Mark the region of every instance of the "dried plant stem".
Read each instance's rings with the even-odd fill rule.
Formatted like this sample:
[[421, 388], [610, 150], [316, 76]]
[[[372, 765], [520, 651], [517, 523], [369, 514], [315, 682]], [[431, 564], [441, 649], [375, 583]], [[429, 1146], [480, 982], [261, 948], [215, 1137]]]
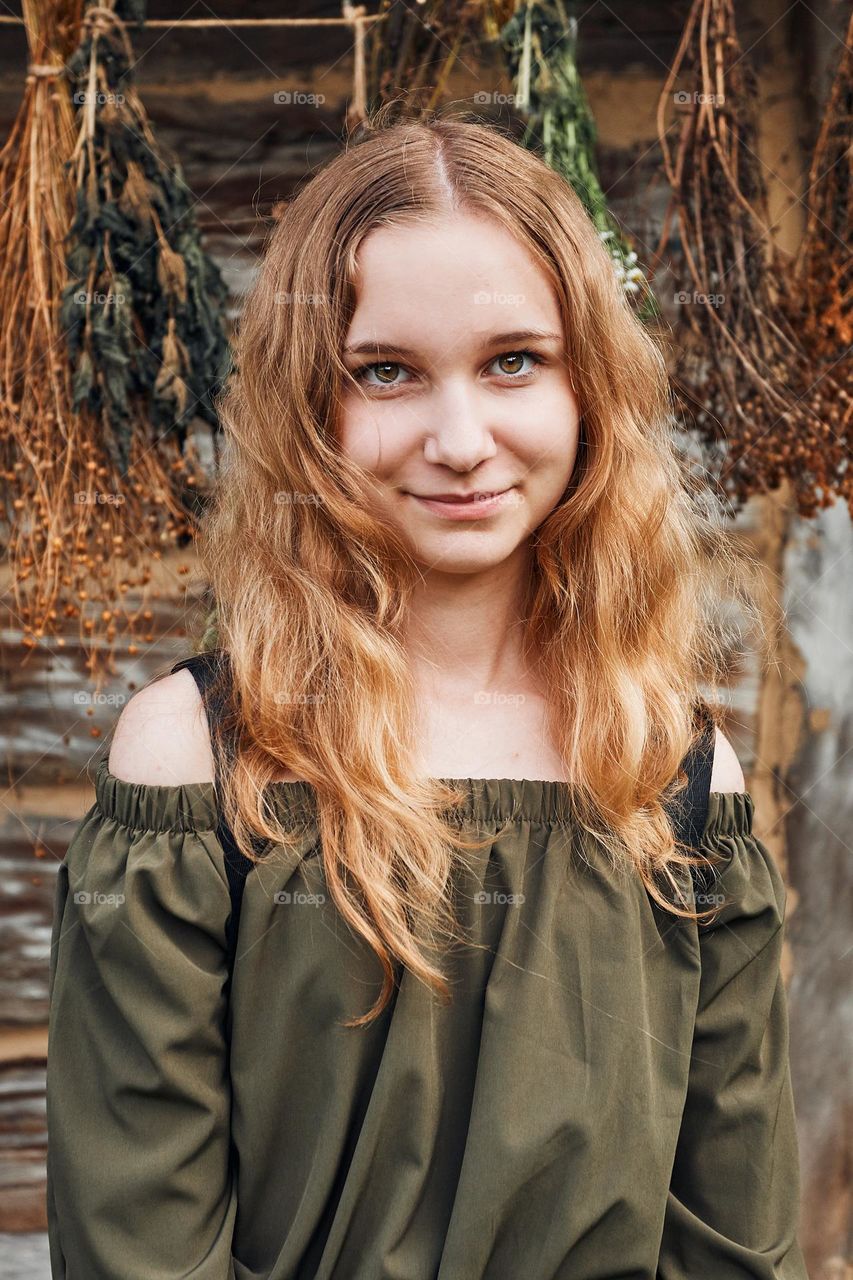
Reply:
[[[732, 0], [694, 0], [672, 65], [660, 95], [657, 118], [665, 172], [674, 192], [657, 251], [659, 257], [677, 225], [687, 283], [675, 339], [674, 386], [707, 446], [722, 490], [736, 509], [753, 494], [774, 490], [788, 478], [797, 510], [807, 516], [843, 497], [853, 513], [853, 470], [849, 465], [853, 440], [853, 404], [848, 351], [828, 360], [809, 339], [807, 327], [797, 322], [798, 303], [811, 282], [807, 270], [798, 278], [794, 263], [773, 241], [757, 140], [757, 86], [737, 41]], [[682, 104], [677, 146], [673, 149], [664, 120], [674, 99]], [[677, 83], [690, 88], [675, 95]]]
[[[76, 204], [72, 168], [79, 130], [64, 69], [80, 37], [82, 11], [80, 0], [24, 0], [23, 12], [31, 59], [21, 107], [0, 157], [0, 255], [5, 265], [0, 287], [0, 462], [5, 482], [6, 548], [10, 581], [7, 607], [22, 630], [23, 644], [31, 648], [51, 635], [63, 647], [69, 621], [73, 621], [93, 674], [101, 674], [112, 643], [121, 632], [128, 633], [132, 652], [139, 622], [145, 622], [151, 553], [189, 536], [191, 522], [178, 494], [200, 476], [190, 450], [186, 458], [175, 442], [155, 440], [149, 423], [138, 415], [126, 470], [117, 468], [106, 447], [104, 416], [73, 404], [73, 374], [62, 317], [63, 292], [71, 279], [64, 254]], [[136, 587], [137, 604], [124, 607]]]

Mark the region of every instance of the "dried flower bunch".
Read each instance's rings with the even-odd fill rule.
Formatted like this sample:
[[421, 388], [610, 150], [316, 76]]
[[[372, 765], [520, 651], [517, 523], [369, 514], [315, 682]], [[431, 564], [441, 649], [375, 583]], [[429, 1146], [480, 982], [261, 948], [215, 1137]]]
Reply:
[[[824, 269], [809, 249], [798, 274], [773, 240], [757, 143], [758, 86], [738, 42], [731, 0], [694, 0], [676, 56], [659, 100], [658, 125], [666, 173], [674, 192], [657, 253], [668, 243], [675, 217], [686, 274], [672, 380], [684, 411], [691, 416], [706, 450], [708, 467], [735, 511], [752, 495], [775, 489], [788, 478], [797, 510], [807, 517], [843, 498], [853, 513], [853, 473], [849, 466], [853, 433], [853, 410], [849, 362], [825, 360], [809, 331], [795, 321], [797, 296], [811, 288], [811, 272]], [[839, 264], [850, 232], [849, 178], [828, 253]], [[677, 149], [673, 152], [663, 121], [674, 101], [681, 115]], [[828, 137], [849, 148], [849, 98], [847, 134], [830, 125]], [[834, 106], [839, 125], [846, 108], [842, 101]], [[831, 267], [827, 283], [846, 278]], [[824, 321], [832, 312], [824, 302], [820, 309]], [[846, 269], [849, 317], [849, 260]], [[824, 199], [834, 200], [827, 183]], [[689, 88], [673, 92], [678, 82]]]
[[851, 248], [851, 228], [853, 217], [853, 16], [851, 12], [846, 38], [838, 62], [812, 158], [804, 201], [807, 211], [806, 229], [791, 271], [795, 287], [784, 294], [786, 316], [810, 352], [818, 374], [832, 373], [837, 382], [847, 389], [853, 388], [853, 252]]
[[228, 294], [217, 268], [201, 249], [198, 227], [190, 215], [194, 198], [174, 157], [164, 158], [130, 78], [132, 52], [123, 19], [141, 21], [142, 4], [118, 0], [112, 13], [98, 5], [91, 22], [84, 18], [84, 37], [67, 65], [67, 74], [82, 122], [75, 152], [77, 211], [70, 230], [68, 262], [72, 277], [63, 293], [62, 321], [75, 371], [75, 409], [84, 403], [99, 414], [118, 467], [127, 468], [133, 427], [147, 430], [152, 441], [163, 433], [173, 433], [183, 448], [188, 422], [196, 415], [215, 427], [218, 421], [211, 397], [221, 386], [229, 365], [228, 343], [219, 320]]
[[469, 55], [481, 62], [483, 38], [494, 40], [502, 26], [514, 11], [516, 0], [438, 0], [417, 0], [413, 6], [409, 0], [382, 0], [377, 12], [384, 20], [374, 24], [367, 36], [367, 100], [370, 111], [399, 100], [398, 95], [403, 94], [402, 111], [411, 116], [414, 104], [419, 101], [423, 110], [432, 111], [442, 99], [451, 69]]
[[164, 160], [128, 76], [133, 57], [124, 23], [141, 21], [142, 7], [117, 0], [85, 6], [78, 0], [25, 0], [22, 9], [31, 58], [22, 106], [0, 158], [0, 254], [6, 266], [0, 335], [0, 432], [11, 593], [26, 646], [60, 633], [75, 619], [91, 672], [101, 669], [117, 636], [149, 640], [151, 560], [192, 537], [198, 489], [204, 482], [187, 429], [194, 416], [216, 425], [212, 399], [231, 365], [221, 315], [225, 290], [216, 270], [203, 254], [191, 211], [191, 196], [176, 166]]
[[562, 0], [531, 0], [520, 6], [501, 32], [501, 41], [510, 73], [516, 86], [515, 109], [523, 113], [527, 124], [521, 143], [538, 151], [547, 164], [566, 179], [583, 203], [610, 254], [618, 280], [642, 320], [648, 321], [660, 315], [657, 303], [634, 250], [608, 207], [598, 174], [596, 157], [597, 129], [577, 66], [578, 22], [576, 16], [568, 14]]

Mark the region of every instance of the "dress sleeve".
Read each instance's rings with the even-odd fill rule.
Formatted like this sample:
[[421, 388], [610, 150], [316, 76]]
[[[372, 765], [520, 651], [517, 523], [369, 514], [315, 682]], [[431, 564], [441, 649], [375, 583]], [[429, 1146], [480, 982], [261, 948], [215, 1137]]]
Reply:
[[234, 1280], [231, 1245], [237, 1205], [230, 1153], [230, 1097], [226, 1029], [226, 927], [231, 903], [221, 846], [216, 838], [213, 790], [209, 783], [175, 787], [135, 785], [111, 776], [103, 760], [96, 776], [96, 802], [80, 822], [58, 872], [49, 974], [50, 1011], [47, 1074], [47, 1212], [51, 1275], [58, 1280]]
[[787, 999], [780, 968], [786, 896], [785, 885], [769, 851], [752, 832], [753, 802], [749, 793], [712, 793], [700, 851], [723, 856], [697, 886], [697, 907], [725, 903], [710, 923], [698, 926], [701, 977], [687, 1093], [667, 1201], [657, 1280], [809, 1280], [797, 1237], [799, 1205], [799, 1159], [789, 1062]]

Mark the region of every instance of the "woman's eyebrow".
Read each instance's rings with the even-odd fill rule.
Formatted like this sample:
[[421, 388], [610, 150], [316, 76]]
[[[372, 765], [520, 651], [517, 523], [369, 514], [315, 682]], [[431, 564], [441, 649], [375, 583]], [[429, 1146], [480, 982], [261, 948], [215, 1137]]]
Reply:
[[[564, 338], [558, 333], [537, 329], [523, 329], [507, 332], [500, 332], [485, 336], [480, 343], [483, 348], [490, 347], [500, 344], [511, 344], [529, 341], [553, 341], [562, 344]], [[416, 356], [417, 352], [410, 348], [382, 340], [368, 340], [344, 347], [344, 355], [372, 354], [381, 351], [410, 358]]]

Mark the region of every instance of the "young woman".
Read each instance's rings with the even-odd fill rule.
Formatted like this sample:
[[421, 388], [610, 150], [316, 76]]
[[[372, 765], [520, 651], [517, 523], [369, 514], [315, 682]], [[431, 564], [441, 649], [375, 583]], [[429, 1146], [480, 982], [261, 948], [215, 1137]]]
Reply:
[[300, 190], [278, 223], [240, 325], [236, 375], [223, 402], [230, 450], [199, 544], [218, 609], [217, 649], [183, 663], [129, 701], [97, 773], [97, 797], [61, 864], [51, 967], [48, 1207], [53, 1274], [71, 1280], [399, 1280], [804, 1279], [797, 1237], [798, 1161], [780, 961], [786, 892], [771, 855], [752, 832], [753, 805], [735, 755], [698, 688], [723, 676], [713, 605], [738, 561], [673, 444], [664, 359], [625, 302], [606, 251], [572, 190], [536, 157], [481, 123], [439, 118], [370, 128]]

